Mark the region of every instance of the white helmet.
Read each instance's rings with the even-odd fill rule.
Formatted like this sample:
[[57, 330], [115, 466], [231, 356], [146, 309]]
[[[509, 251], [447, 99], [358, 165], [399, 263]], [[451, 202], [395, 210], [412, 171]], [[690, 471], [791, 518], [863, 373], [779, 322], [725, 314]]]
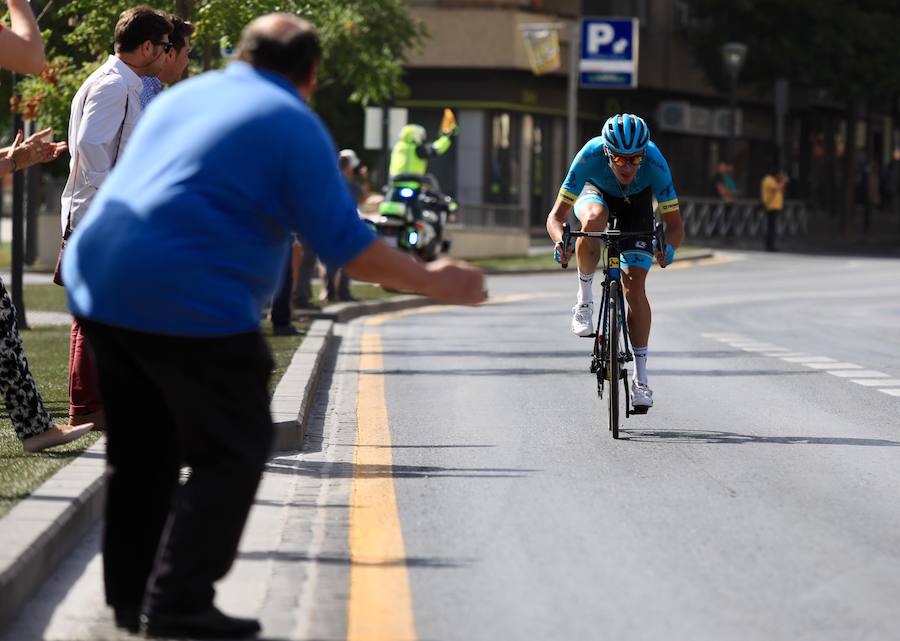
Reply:
[[351, 149], [344, 149], [339, 152], [339, 160], [348, 159], [344, 162], [348, 162], [351, 169], [355, 169], [360, 165], [360, 161], [355, 151]]

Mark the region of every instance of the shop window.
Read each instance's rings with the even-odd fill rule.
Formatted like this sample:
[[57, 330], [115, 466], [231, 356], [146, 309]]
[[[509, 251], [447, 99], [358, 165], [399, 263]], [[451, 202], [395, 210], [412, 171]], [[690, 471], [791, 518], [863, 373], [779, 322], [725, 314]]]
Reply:
[[519, 151], [519, 134], [520, 120], [518, 115], [504, 112], [491, 115], [491, 125], [488, 132], [489, 139], [487, 147], [488, 160], [487, 167], [488, 177], [485, 188], [485, 201], [494, 203], [517, 204], [519, 200], [519, 178], [520, 174]]

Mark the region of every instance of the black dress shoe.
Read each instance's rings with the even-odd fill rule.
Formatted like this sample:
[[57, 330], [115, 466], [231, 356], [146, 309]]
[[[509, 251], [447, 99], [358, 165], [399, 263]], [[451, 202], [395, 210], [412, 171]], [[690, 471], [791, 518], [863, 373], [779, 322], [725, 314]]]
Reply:
[[120, 607], [114, 609], [114, 617], [116, 626], [133, 633], [140, 632], [140, 607]]
[[301, 332], [292, 325], [273, 325], [273, 335], [280, 336], [291, 336], [300, 334]]
[[233, 617], [226, 615], [213, 606], [199, 612], [188, 614], [174, 614], [156, 613], [142, 616], [143, 628], [146, 635], [153, 637], [171, 637], [178, 638], [183, 637], [201, 639], [243, 639], [255, 637], [261, 629], [259, 620]]

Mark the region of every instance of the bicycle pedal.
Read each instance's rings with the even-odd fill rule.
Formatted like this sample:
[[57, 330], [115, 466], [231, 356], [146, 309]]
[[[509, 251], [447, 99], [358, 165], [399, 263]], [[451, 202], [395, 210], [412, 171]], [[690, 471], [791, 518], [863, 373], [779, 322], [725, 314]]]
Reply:
[[590, 333], [592, 334], [583, 335], [579, 335], [580, 337], [585, 338], [596, 338], [598, 334], [594, 333]]
[[634, 415], [643, 415], [647, 414], [650, 408], [646, 406], [635, 406], [631, 409], [630, 413]]

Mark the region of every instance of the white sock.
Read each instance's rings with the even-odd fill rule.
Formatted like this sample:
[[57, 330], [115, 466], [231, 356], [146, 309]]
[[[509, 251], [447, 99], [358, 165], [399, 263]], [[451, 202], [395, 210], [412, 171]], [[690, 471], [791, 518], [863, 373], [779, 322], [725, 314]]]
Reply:
[[648, 385], [648, 379], [646, 366], [648, 350], [648, 347], [633, 347], [633, 351], [635, 364], [635, 370], [633, 380], [638, 381], [645, 385]]
[[592, 290], [593, 273], [589, 274], [583, 274], [578, 270], [579, 284], [579, 288], [577, 294], [577, 303], [580, 304], [593, 301]]

